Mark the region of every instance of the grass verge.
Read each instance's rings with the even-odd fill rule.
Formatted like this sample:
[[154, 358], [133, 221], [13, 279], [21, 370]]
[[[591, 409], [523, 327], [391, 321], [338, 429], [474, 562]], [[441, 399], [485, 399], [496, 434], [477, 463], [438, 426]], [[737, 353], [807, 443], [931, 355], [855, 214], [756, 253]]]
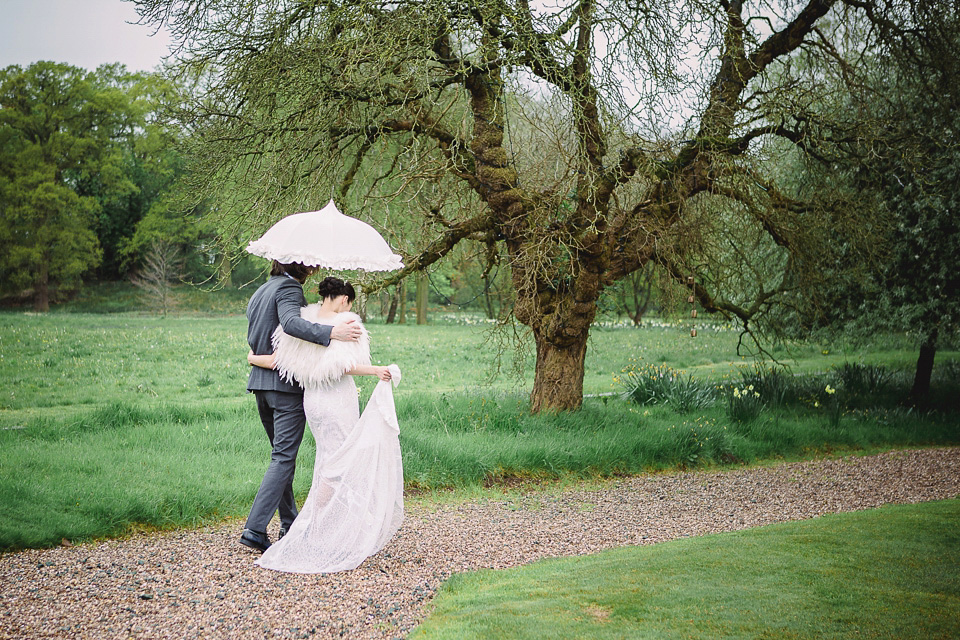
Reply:
[[912, 505], [899, 505], [863, 512], [832, 515], [808, 521], [779, 524], [751, 530], [674, 541], [647, 547], [631, 547], [585, 557], [548, 560], [506, 571], [483, 571], [453, 576], [437, 594], [430, 617], [410, 636], [419, 640], [486, 638], [795, 638], [957, 638], [960, 627], [960, 500]]

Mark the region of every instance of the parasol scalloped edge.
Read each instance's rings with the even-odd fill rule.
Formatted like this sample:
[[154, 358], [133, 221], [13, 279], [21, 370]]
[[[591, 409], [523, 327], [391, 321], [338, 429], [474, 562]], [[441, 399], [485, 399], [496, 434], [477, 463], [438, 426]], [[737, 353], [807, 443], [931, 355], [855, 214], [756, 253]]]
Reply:
[[258, 241], [252, 241], [247, 247], [247, 252], [267, 259], [276, 260], [284, 264], [294, 263], [343, 270], [352, 270], [357, 269], [371, 271], [384, 271], [400, 269], [404, 267], [401, 256], [394, 254], [385, 259], [374, 259], [369, 257], [344, 255], [338, 256], [331, 256], [326, 259], [321, 260], [314, 256], [309, 256], [296, 252], [284, 251], [278, 247]]

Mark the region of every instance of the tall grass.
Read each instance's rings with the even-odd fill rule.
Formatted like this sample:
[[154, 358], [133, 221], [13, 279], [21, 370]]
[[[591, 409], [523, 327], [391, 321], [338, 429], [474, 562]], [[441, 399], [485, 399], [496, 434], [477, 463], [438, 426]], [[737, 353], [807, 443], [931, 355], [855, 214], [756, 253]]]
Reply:
[[[266, 438], [251, 406], [236, 405], [219, 408], [173, 405], [148, 406], [115, 403], [58, 421], [38, 417], [21, 429], [0, 430], [0, 516], [0, 548], [49, 546], [65, 538], [72, 540], [120, 534], [134, 525], [161, 527], [190, 525], [247, 512], [269, 458]], [[555, 415], [531, 415], [522, 395], [427, 394], [423, 392], [398, 396], [405, 481], [409, 489], [476, 486], [516, 479], [606, 476], [705, 464], [753, 461], [779, 456], [797, 456], [826, 448], [863, 448], [956, 441], [955, 423], [907, 414], [890, 416], [884, 424], [872, 419], [847, 419], [839, 430], [815, 416], [782, 416], [745, 423], [729, 422], [722, 406], [682, 417], [666, 406], [640, 409], [618, 400], [590, 400], [580, 412]], [[315, 449], [309, 434], [302, 447], [295, 489], [302, 499], [309, 487]]]
[[[72, 540], [119, 534], [135, 524], [162, 527], [193, 525], [218, 517], [238, 514], [255, 493], [270, 455], [262, 428], [249, 412], [237, 407], [221, 409], [168, 406], [145, 407], [137, 405], [111, 404], [59, 422], [39, 417], [21, 429], [0, 430], [0, 447], [5, 451], [0, 463], [0, 548], [32, 547], [56, 544], [63, 538]], [[308, 475], [300, 474], [298, 489], [309, 488]], [[303, 450], [305, 455], [312, 453], [311, 442]]]
[[867, 449], [877, 447], [956, 442], [959, 435], [953, 417], [934, 418], [903, 412], [848, 417], [838, 428], [817, 410], [788, 413], [773, 413], [748, 422], [730, 421], [724, 404], [680, 415], [666, 404], [640, 408], [616, 399], [588, 401], [579, 412], [555, 415], [531, 415], [522, 396], [502, 395], [495, 398], [459, 395], [439, 397], [427, 394], [405, 397], [398, 406], [407, 485], [429, 487], [488, 483], [508, 478], [554, 477], [567, 474], [585, 476], [626, 474], [661, 469], [736, 462], [750, 462], [778, 456], [794, 456], [835, 448]]

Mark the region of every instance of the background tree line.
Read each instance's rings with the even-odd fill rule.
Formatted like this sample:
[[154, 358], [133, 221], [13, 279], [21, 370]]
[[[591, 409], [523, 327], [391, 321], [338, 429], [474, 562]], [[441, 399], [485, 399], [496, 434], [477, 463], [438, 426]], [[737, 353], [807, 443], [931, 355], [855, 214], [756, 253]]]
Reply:
[[[162, 310], [168, 309], [171, 282], [207, 283], [212, 286], [249, 283], [263, 276], [260, 261], [245, 259], [239, 243], [225, 244], [217, 224], [224, 219], [215, 202], [191, 201], [184, 192], [187, 163], [182, 150], [186, 129], [159, 118], [163, 110], [189, 90], [166, 73], [129, 73], [120, 65], [106, 65], [92, 72], [64, 64], [41, 61], [24, 68], [14, 65], [0, 71], [0, 244], [0, 302], [11, 306], [28, 300], [39, 312], [79, 291], [84, 282], [132, 280], [156, 293]], [[412, 312], [421, 298], [421, 320], [428, 298], [434, 305], [481, 310], [494, 319], [504, 306], [506, 284], [502, 274], [485, 272], [469, 251], [402, 289], [392, 290], [382, 314], [402, 322], [398, 313], [408, 306]]]
[[158, 107], [173, 94], [171, 81], [161, 74], [129, 73], [120, 65], [105, 65], [91, 72], [64, 64], [41, 61], [27, 67], [11, 66], [0, 71], [0, 241], [5, 249], [0, 255], [0, 294], [7, 303], [32, 298], [34, 309], [45, 312], [52, 301], [62, 300], [81, 286], [82, 280], [114, 280], [127, 278], [143, 267], [151, 253], [175, 251], [178, 275], [197, 282], [209, 277], [219, 257], [215, 228], [207, 219], [203, 205], [186, 210], [176, 209], [177, 191], [186, 168], [177, 147], [183, 132], [158, 122]]

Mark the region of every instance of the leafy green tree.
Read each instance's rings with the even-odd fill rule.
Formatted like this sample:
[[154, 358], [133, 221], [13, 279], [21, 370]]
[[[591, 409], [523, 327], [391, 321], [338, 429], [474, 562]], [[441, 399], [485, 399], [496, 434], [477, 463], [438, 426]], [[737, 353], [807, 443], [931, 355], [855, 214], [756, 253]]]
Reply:
[[102, 208], [100, 199], [86, 186], [96, 181], [102, 197], [118, 197], [136, 190], [124, 171], [115, 142], [130, 125], [130, 106], [122, 91], [113, 84], [116, 68], [102, 68], [96, 73], [53, 62], [37, 62], [26, 68], [10, 66], [0, 72], [0, 226], [5, 251], [0, 256], [0, 286], [8, 294], [31, 290], [36, 310], [48, 310], [52, 291], [78, 286], [80, 277], [97, 265], [103, 256], [95, 231]]
[[4, 291], [17, 294], [27, 290], [32, 294], [36, 311], [49, 310], [50, 285], [74, 285], [82, 274], [95, 265], [100, 255], [96, 237], [91, 228], [94, 220], [95, 202], [79, 197], [73, 190], [57, 181], [55, 170], [49, 165], [22, 153], [17, 155], [16, 165], [0, 166], [0, 206], [2, 213], [0, 228], [0, 243], [5, 248], [0, 257], [0, 274]]
[[880, 65], [898, 69], [889, 91], [883, 91], [881, 114], [889, 124], [889, 145], [880, 153], [872, 154], [860, 176], [865, 187], [873, 188], [881, 194], [893, 214], [896, 224], [892, 239], [892, 255], [881, 275], [877, 307], [894, 327], [920, 335], [920, 350], [911, 397], [921, 403], [928, 395], [936, 351], [941, 337], [955, 335], [960, 327], [960, 276], [955, 265], [960, 252], [960, 101], [960, 7], [957, 2], [916, 1], [913, 6], [914, 20], [926, 27], [918, 31], [901, 29], [882, 15], [870, 14], [892, 43]]
[[[941, 138], [928, 147], [924, 155], [929, 161], [922, 169], [905, 172], [904, 167], [892, 168], [889, 173], [875, 174], [880, 187], [886, 192], [897, 223], [891, 259], [881, 274], [875, 308], [888, 326], [920, 335], [920, 349], [911, 397], [920, 402], [928, 395], [935, 356], [941, 337], [955, 336], [960, 326], [960, 276], [957, 272], [957, 258], [960, 254], [960, 194], [956, 191], [960, 180], [960, 150], [955, 139], [945, 149]], [[930, 127], [915, 132], [929, 141]], [[913, 118], [912, 124], [919, 125], [926, 117]], [[903, 184], [895, 182], [898, 174]], [[960, 126], [955, 118], [952, 127]], [[940, 118], [932, 118], [931, 126]]]
[[[160, 106], [177, 94], [176, 84], [160, 74], [129, 74], [121, 64], [105, 65], [90, 73], [66, 65], [39, 62], [27, 68], [11, 67], [4, 71], [3, 140], [5, 232], [17, 248], [3, 266], [3, 292], [17, 294], [31, 290], [38, 308], [47, 308], [52, 288], [68, 289], [79, 285], [79, 276], [118, 280], [144, 266], [155, 244], [174, 245], [184, 258], [184, 277], [203, 281], [225, 262], [216, 240], [216, 228], [204, 222], [197, 208], [185, 214], [178, 209], [179, 197], [176, 190], [186, 168], [178, 149], [180, 129], [157, 119]], [[58, 188], [48, 190], [42, 205], [30, 192], [49, 180]], [[27, 224], [27, 216], [35, 229], [28, 235], [20, 228]], [[60, 193], [59, 200], [50, 200], [49, 191]], [[37, 244], [21, 246], [28, 236]]]
[[867, 212], [851, 194], [791, 191], [776, 169], [784, 150], [817, 160], [834, 146], [869, 135], [868, 124], [830, 98], [840, 86], [857, 83], [863, 54], [875, 40], [849, 38], [848, 17], [864, 15], [863, 2], [836, 0], [678, 0], [656, 4], [633, 0], [567, 0], [535, 6], [524, 0], [337, 1], [135, 0], [145, 22], [166, 22], [184, 45], [184, 68], [211, 72], [202, 94], [184, 102], [176, 117], [197, 134], [194, 153], [198, 197], [215, 197], [226, 211], [244, 211], [246, 226], [264, 228], [278, 216], [363, 189], [361, 214], [387, 232], [416, 215], [418, 233], [398, 237], [409, 267], [379, 283], [388, 287], [446, 257], [461, 241], [471, 239], [503, 247], [512, 283], [514, 316], [531, 330], [537, 353], [531, 409], [572, 410], [580, 405], [587, 338], [604, 289], [651, 263], [680, 283], [693, 273], [701, 308], [751, 321], [780, 298], [820, 277], [808, 258], [834, 246], [829, 237], [844, 237], [851, 252], [871, 246], [862, 222]]
[[[120, 168], [135, 188], [120, 194], [104, 188], [100, 175], [93, 175], [81, 186], [84, 191], [97, 198], [102, 206], [95, 230], [105, 255], [96, 273], [99, 279], [120, 279], [142, 262], [146, 251], [142, 242], [132, 242], [137, 226], [158, 202], [168, 198], [168, 194], [177, 184], [184, 169], [182, 160], [177, 150], [179, 131], [160, 122], [157, 117], [160, 108], [175, 92], [173, 82], [159, 73], [128, 74], [115, 67], [107, 67], [113, 71], [111, 84], [121, 90], [129, 104], [129, 119], [116, 142]], [[185, 248], [185, 256], [190, 250]]]

